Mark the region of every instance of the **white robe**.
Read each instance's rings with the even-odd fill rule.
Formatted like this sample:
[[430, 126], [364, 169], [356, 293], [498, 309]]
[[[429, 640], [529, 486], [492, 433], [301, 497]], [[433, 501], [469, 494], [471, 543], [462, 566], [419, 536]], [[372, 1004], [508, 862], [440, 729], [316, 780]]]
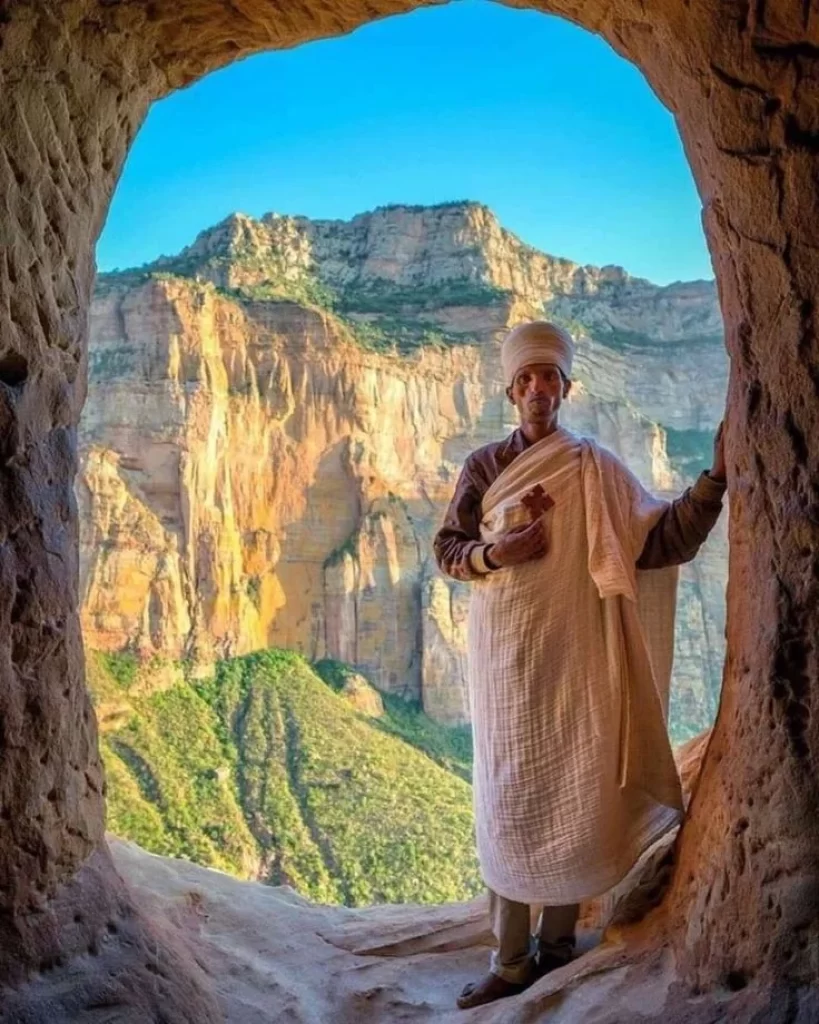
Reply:
[[478, 852], [485, 884], [504, 897], [521, 902], [564, 905], [603, 893], [622, 879], [646, 847], [679, 818], [683, 800], [665, 723], [671, 672], [677, 573], [674, 568], [638, 574], [635, 563], [665, 504], [651, 497], [613, 454], [562, 429], [524, 451], [492, 484], [483, 499], [481, 532], [486, 541], [531, 518], [521, 499], [540, 483], [556, 504], [543, 514], [550, 547], [544, 558], [489, 574], [473, 586], [469, 623], [469, 684], [475, 746], [474, 793]]

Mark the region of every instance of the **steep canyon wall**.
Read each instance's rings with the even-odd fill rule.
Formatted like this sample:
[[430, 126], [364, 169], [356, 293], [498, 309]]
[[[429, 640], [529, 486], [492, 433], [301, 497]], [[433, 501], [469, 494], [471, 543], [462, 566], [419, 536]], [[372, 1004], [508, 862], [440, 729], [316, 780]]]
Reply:
[[[393, 207], [339, 223], [267, 215], [258, 222], [238, 214], [204, 233], [177, 257], [100, 279], [92, 312], [89, 394], [81, 435], [81, 594], [86, 642], [90, 648], [194, 659], [205, 666], [216, 658], [274, 645], [296, 649], [312, 658], [333, 657], [359, 666], [380, 688], [422, 701], [428, 713], [445, 722], [465, 721], [464, 652], [467, 588], [442, 577], [435, 568], [430, 545], [467, 451], [503, 435], [514, 426], [499, 376], [498, 343], [509, 326], [527, 317], [549, 315], [569, 325], [578, 337], [577, 383], [566, 413], [567, 425], [592, 433], [623, 457], [652, 491], [671, 496], [709, 464], [711, 437], [722, 414], [727, 367], [714, 286], [703, 281], [660, 288], [615, 268], [587, 268], [535, 251], [504, 230], [486, 207], [465, 202], [432, 208]], [[672, 712], [682, 733], [706, 723], [714, 712], [722, 665], [727, 536], [723, 521], [697, 562], [683, 570]]]

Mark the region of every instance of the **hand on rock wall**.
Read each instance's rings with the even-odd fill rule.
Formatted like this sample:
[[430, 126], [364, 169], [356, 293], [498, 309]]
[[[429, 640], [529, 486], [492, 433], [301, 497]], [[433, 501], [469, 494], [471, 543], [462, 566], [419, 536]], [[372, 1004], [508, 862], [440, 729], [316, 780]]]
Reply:
[[724, 445], [724, 421], [722, 421], [717, 430], [714, 441], [714, 451], [712, 467], [709, 471], [709, 476], [716, 481], [725, 483], [726, 477], [726, 467]]

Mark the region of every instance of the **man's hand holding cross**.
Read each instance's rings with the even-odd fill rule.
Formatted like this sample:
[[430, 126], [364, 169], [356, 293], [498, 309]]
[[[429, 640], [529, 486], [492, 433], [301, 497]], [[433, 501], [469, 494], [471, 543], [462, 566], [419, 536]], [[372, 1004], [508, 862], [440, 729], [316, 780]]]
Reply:
[[543, 557], [548, 552], [548, 541], [542, 516], [554, 505], [553, 499], [546, 493], [541, 485], [538, 485], [521, 499], [532, 520], [528, 525], [516, 527], [508, 531], [489, 547], [485, 554], [485, 559], [490, 568], [506, 568]]

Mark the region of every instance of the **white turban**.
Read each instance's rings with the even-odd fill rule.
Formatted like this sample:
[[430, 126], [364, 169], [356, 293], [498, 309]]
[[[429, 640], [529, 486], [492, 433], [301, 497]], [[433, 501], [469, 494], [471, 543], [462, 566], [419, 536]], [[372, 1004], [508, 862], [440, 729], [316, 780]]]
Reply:
[[550, 363], [556, 365], [567, 380], [571, 378], [574, 344], [571, 335], [564, 329], [555, 324], [545, 321], [535, 321], [517, 326], [504, 339], [501, 349], [501, 357], [504, 379], [507, 385], [511, 386], [518, 372], [525, 366]]

